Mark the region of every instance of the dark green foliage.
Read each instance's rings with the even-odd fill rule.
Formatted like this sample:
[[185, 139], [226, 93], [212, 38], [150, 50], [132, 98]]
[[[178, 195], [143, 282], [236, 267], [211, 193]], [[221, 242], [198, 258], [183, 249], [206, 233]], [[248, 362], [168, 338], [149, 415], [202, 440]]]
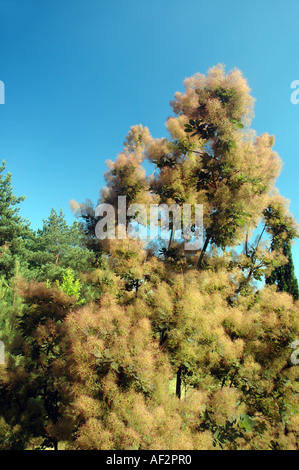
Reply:
[[288, 292], [293, 296], [295, 300], [298, 300], [299, 294], [298, 282], [294, 272], [294, 267], [291, 250], [291, 246], [292, 240], [298, 237], [297, 228], [290, 216], [285, 216], [282, 204], [271, 204], [264, 212], [266, 222], [268, 227], [268, 232], [272, 235], [271, 250], [281, 250], [286, 259], [286, 263], [278, 266], [272, 271], [271, 275], [266, 278], [266, 284], [273, 284], [277, 285], [279, 291]]
[[25, 265], [28, 257], [28, 247], [29, 241], [33, 234], [29, 227], [29, 223], [19, 215], [19, 205], [26, 197], [18, 197], [13, 194], [13, 190], [11, 184], [12, 176], [10, 173], [4, 174], [6, 167], [5, 161], [4, 160], [0, 166], [0, 275], [4, 275], [7, 278], [12, 277], [17, 257], [21, 261], [22, 265]]
[[86, 248], [86, 239], [83, 229], [83, 225], [76, 221], [70, 226], [68, 226], [62, 210], [58, 213], [52, 208], [49, 218], [43, 221], [43, 228], [38, 230], [32, 244], [32, 253], [30, 259], [30, 269], [36, 279], [43, 281], [48, 279], [51, 281], [58, 279], [62, 279], [63, 274], [67, 268], [71, 268], [74, 272], [83, 272], [88, 270], [91, 261], [93, 257], [92, 253]]
[[292, 295], [295, 300], [299, 300], [299, 291], [298, 282], [294, 272], [294, 266], [292, 257], [291, 248], [290, 242], [285, 242], [283, 248], [283, 254], [288, 260], [286, 264], [282, 266], [278, 266], [266, 280], [266, 284], [276, 284], [279, 291], [287, 292]]
[[186, 133], [190, 133], [192, 137], [196, 135], [199, 135], [202, 139], [207, 140], [211, 138], [215, 135], [216, 129], [216, 127], [201, 120], [195, 120], [191, 119], [188, 124], [185, 124], [185, 131]]

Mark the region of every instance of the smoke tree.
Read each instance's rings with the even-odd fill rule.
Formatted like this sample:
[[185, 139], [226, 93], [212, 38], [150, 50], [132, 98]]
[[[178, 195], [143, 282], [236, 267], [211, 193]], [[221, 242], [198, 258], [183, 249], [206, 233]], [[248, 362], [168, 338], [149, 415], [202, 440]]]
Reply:
[[[185, 80], [185, 93], [177, 92], [171, 104], [175, 115], [168, 118], [166, 125], [170, 137], [158, 139], [151, 137], [147, 128], [133, 126], [115, 163], [110, 162], [106, 175], [107, 185], [99, 202], [112, 204], [117, 215], [118, 196], [127, 196], [128, 204], [143, 203], [147, 208], [149, 204], [204, 204], [204, 242], [200, 252], [185, 252], [181, 241], [175, 240], [172, 233], [173, 213], [170, 219], [169, 241], [143, 244], [135, 240], [109, 240], [98, 242], [111, 267], [134, 294], [129, 302], [146, 302], [154, 334], [162, 350], [168, 357], [176, 377], [175, 394], [187, 403], [193, 389], [207, 394], [195, 429], [214, 433], [214, 445], [250, 447], [247, 431], [253, 446], [296, 447], [296, 392], [297, 370], [291, 366], [289, 345], [298, 331], [298, 304], [269, 287], [257, 291], [254, 281], [266, 278], [288, 263], [289, 256], [285, 248], [297, 235], [297, 226], [275, 184], [281, 168], [281, 159], [273, 149], [275, 138], [267, 134], [259, 136], [250, 128], [254, 102], [247, 83], [239, 70], [226, 74], [222, 65], [210, 69], [207, 75], [198, 74]], [[148, 159], [154, 171], [147, 177], [142, 163]], [[87, 206], [77, 206], [77, 213], [84, 216]], [[89, 204], [89, 215], [96, 225], [93, 209]], [[229, 402], [232, 415], [225, 413]], [[275, 329], [269, 333], [270, 323]]]
[[[132, 126], [125, 140], [123, 149], [114, 162], [109, 160], [105, 186], [97, 204], [110, 204], [115, 222], [114, 238], [96, 238], [97, 223], [104, 225], [107, 214], [99, 212], [90, 200], [81, 204], [71, 201], [74, 212], [83, 220], [87, 247], [93, 251], [80, 273], [85, 289], [81, 296], [81, 285], [69, 271], [55, 284], [19, 283], [24, 304], [16, 319], [20, 357], [20, 368], [13, 361], [1, 371], [0, 405], [3, 414], [0, 423], [0, 444], [5, 448], [9, 445], [1, 436], [8, 430], [16, 447], [62, 446], [73, 449], [153, 450], [196, 449], [299, 449], [298, 422], [299, 417], [298, 368], [291, 361], [292, 345], [299, 337], [299, 309], [289, 247], [297, 235], [297, 226], [285, 200], [274, 186], [281, 168], [281, 161], [274, 149], [274, 137], [267, 134], [259, 136], [250, 128], [254, 102], [247, 83], [239, 70], [225, 73], [224, 67], [218, 66], [185, 80], [185, 92], [177, 92], [171, 104], [174, 114], [165, 122], [169, 137], [154, 139], [145, 126]], [[203, 204], [203, 241], [201, 250], [185, 250], [183, 238], [177, 239], [174, 231], [175, 213], [170, 210], [168, 239], [145, 240], [134, 233], [134, 223], [150, 226], [150, 204], [160, 205], [162, 219], [164, 207]], [[51, 241], [48, 255], [58, 266], [62, 257], [55, 248], [53, 212], [39, 239]], [[119, 210], [119, 200], [126, 197], [128, 213]], [[3, 412], [6, 397], [16, 404]], [[18, 429], [17, 413], [22, 416], [22, 426]], [[181, 224], [185, 214], [181, 209]], [[194, 222], [191, 231], [197, 228]]]

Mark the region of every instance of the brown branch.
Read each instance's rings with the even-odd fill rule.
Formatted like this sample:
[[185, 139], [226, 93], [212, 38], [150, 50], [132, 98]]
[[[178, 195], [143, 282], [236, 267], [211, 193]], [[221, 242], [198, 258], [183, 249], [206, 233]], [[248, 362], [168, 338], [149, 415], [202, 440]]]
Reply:
[[2, 281], [5, 286], [6, 287], [11, 290], [14, 291], [16, 290], [12, 288], [2, 279]]

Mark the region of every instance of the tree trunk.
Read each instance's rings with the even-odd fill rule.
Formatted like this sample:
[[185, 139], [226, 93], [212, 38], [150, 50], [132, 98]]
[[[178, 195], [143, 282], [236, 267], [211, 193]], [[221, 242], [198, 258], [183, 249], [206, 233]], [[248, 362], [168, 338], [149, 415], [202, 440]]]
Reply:
[[159, 341], [160, 346], [164, 346], [163, 345], [167, 339], [168, 335], [167, 332], [168, 331], [164, 328], [161, 333], [160, 336], [160, 343]]
[[200, 270], [202, 267], [202, 262], [206, 251], [210, 241], [211, 237], [212, 236], [207, 236], [203, 247], [201, 251], [201, 253], [198, 262], [197, 266]]
[[180, 400], [181, 396], [181, 392], [182, 374], [182, 365], [180, 365], [177, 372], [176, 389], [176, 395]]
[[173, 228], [172, 226], [171, 230], [169, 242], [168, 246], [168, 250], [170, 250], [173, 238]]

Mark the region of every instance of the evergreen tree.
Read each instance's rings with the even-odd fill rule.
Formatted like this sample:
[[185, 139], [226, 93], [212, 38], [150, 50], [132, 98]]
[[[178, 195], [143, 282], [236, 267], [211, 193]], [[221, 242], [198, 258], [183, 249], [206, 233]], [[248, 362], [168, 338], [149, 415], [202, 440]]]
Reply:
[[266, 284], [276, 284], [279, 291], [287, 292], [293, 296], [295, 300], [299, 300], [299, 290], [298, 283], [297, 279], [295, 275], [290, 242], [285, 242], [283, 248], [283, 254], [287, 260], [286, 264], [277, 267], [272, 273], [266, 280]]
[[299, 296], [298, 282], [294, 272], [294, 267], [291, 250], [291, 246], [292, 240], [298, 237], [297, 226], [294, 221], [286, 211], [286, 202], [276, 197], [273, 200], [265, 212], [265, 216], [268, 226], [268, 231], [272, 237], [271, 246], [271, 252], [281, 250], [285, 261], [274, 267], [276, 268], [266, 278], [266, 284], [275, 284], [279, 291], [291, 293], [295, 300], [298, 300]]
[[32, 232], [29, 227], [29, 223], [19, 215], [19, 205], [26, 197], [18, 197], [13, 194], [13, 189], [11, 184], [12, 178], [11, 173], [4, 174], [6, 167], [5, 160], [0, 166], [0, 274], [8, 278], [12, 276], [14, 271], [14, 267], [17, 259], [19, 259], [22, 265], [26, 266], [26, 262], [28, 257], [28, 247], [29, 241], [32, 236]]
[[43, 228], [38, 230], [32, 244], [32, 254], [30, 260], [31, 273], [35, 273], [35, 278], [42, 281], [48, 279], [51, 281], [62, 278], [63, 273], [69, 268], [76, 272], [82, 272], [87, 271], [91, 263], [93, 255], [86, 247], [86, 238], [83, 229], [83, 225], [76, 221], [69, 227], [66, 221], [64, 213], [61, 209], [58, 214], [53, 208], [47, 220], [43, 220]]

